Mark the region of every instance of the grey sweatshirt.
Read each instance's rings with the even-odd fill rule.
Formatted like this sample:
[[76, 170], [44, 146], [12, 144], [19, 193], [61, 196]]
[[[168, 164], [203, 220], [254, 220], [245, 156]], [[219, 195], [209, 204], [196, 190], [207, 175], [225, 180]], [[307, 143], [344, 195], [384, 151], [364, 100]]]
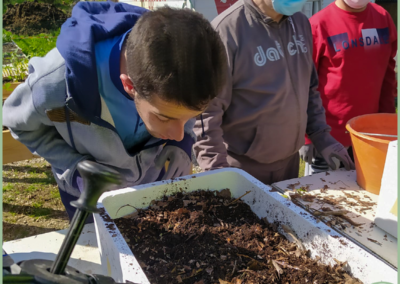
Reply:
[[[313, 141], [330, 131], [330, 127], [326, 124], [325, 113], [317, 87], [318, 80], [312, 57], [312, 37], [310, 24], [306, 16], [301, 13], [297, 13], [290, 17], [285, 17], [278, 23], [261, 13], [251, 0], [240, 0], [212, 21], [214, 27], [219, 33], [225, 46], [228, 58], [229, 70], [227, 84], [224, 90], [210, 105], [204, 113], [196, 122], [194, 130], [198, 138], [194, 148], [199, 165], [205, 170], [228, 167], [226, 156], [231, 152], [238, 155], [244, 155], [260, 163], [270, 164], [287, 158], [296, 153], [305, 142], [305, 132]], [[205, 135], [202, 135], [204, 122]]]

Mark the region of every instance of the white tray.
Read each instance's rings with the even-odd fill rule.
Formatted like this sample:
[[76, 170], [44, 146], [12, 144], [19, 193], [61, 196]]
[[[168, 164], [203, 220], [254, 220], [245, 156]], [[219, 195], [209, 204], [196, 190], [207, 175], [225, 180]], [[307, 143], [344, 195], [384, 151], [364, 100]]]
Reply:
[[[109, 216], [103, 217], [95, 213], [95, 225], [104, 273], [112, 277], [118, 282], [130, 281], [136, 283], [149, 283], [145, 275], [127, 244], [112, 220], [132, 213], [136, 211], [132, 206], [140, 209], [147, 208], [152, 200], [161, 198], [165, 195], [170, 195], [182, 189], [187, 192], [203, 189], [218, 190], [229, 188], [233, 197], [238, 197], [250, 190], [251, 192], [242, 198], [260, 218], [266, 217], [270, 223], [277, 221], [291, 227], [304, 244], [311, 252], [312, 257], [319, 256], [324, 264], [334, 264], [334, 258], [340, 261], [347, 261], [352, 275], [358, 278], [366, 284], [381, 281], [397, 283], [397, 272], [374, 256], [349, 240], [331, 229], [321, 222], [317, 223], [315, 218], [305, 211], [284, 198], [278, 192], [269, 192], [272, 188], [260, 182], [242, 170], [227, 168], [184, 177], [174, 180], [164, 181], [132, 187], [106, 193], [99, 199], [98, 207], [106, 210]], [[279, 228], [280, 232], [290, 240], [292, 239]]]

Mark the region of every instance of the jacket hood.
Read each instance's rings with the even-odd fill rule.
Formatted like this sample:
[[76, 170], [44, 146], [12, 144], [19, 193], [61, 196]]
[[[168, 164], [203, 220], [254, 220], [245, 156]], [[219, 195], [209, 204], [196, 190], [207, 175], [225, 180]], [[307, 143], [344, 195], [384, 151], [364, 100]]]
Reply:
[[[266, 15], [256, 6], [252, 0], [243, 0], [245, 8], [250, 12], [250, 14], [258, 20], [260, 20], [264, 22], [265, 24], [269, 25], [273, 23], [275, 23], [277, 24], [272, 18]], [[284, 15], [282, 16], [281, 22], [288, 18], [288, 16]]]
[[100, 117], [101, 111], [101, 104], [98, 87], [98, 81], [96, 68], [95, 43], [124, 34], [133, 27], [140, 16], [150, 10], [123, 3], [109, 2], [78, 2], [74, 7], [70, 18], [62, 25], [60, 34], [57, 40], [56, 46], [65, 61], [67, 92], [66, 97], [67, 105], [75, 112], [79, 115], [92, 121], [92, 117]]

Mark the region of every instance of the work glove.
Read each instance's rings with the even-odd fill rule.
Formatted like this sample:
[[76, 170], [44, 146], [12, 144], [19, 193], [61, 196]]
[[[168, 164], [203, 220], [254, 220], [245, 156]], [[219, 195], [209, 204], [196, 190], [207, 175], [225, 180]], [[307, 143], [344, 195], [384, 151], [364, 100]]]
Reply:
[[312, 159], [315, 157], [316, 153], [315, 149], [313, 144], [309, 144], [307, 145], [303, 145], [299, 151], [300, 158], [305, 162], [309, 163], [307, 164], [312, 164]]
[[316, 149], [324, 159], [327, 163], [331, 169], [336, 170], [337, 168], [336, 163], [331, 159], [334, 157], [341, 161], [345, 167], [346, 170], [354, 170], [355, 166], [348, 153], [345, 147], [335, 139], [327, 132], [324, 132], [314, 137], [310, 137]]
[[155, 161], [155, 167], [161, 170], [165, 164], [168, 159], [169, 163], [168, 169], [162, 178], [162, 180], [170, 179], [174, 177], [178, 177], [190, 174], [191, 156], [191, 152], [194, 141], [190, 135], [185, 133], [185, 137], [182, 141], [178, 142], [174, 140], [167, 142], [163, 149]]

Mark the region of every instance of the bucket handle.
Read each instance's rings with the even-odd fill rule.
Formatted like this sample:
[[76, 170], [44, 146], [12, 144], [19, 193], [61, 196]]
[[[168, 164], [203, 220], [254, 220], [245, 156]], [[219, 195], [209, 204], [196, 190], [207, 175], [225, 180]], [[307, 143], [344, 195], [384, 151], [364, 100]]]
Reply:
[[[359, 132], [357, 133], [369, 136], [378, 136], [385, 137], [396, 138], [399, 136], [395, 135], [385, 134], [369, 133], [363, 132]], [[347, 130], [346, 133], [349, 133]]]

